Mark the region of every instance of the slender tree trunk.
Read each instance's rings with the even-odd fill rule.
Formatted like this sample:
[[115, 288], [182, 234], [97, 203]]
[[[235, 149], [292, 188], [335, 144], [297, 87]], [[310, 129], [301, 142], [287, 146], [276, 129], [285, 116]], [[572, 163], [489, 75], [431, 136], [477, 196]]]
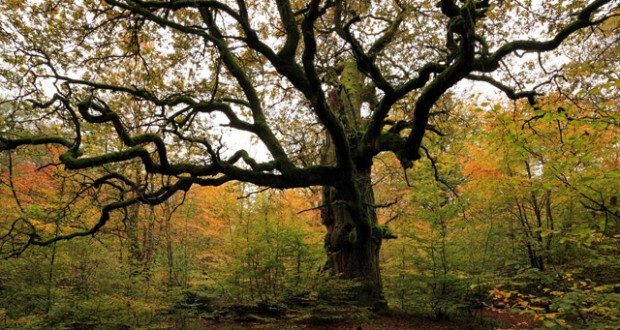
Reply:
[[151, 270], [154, 262], [155, 252], [155, 226], [156, 216], [153, 206], [149, 206], [150, 210], [149, 215], [144, 217], [144, 227], [143, 240], [142, 255], [143, 259], [142, 264], [142, 272], [146, 280], [150, 281]]
[[143, 252], [140, 244], [139, 227], [140, 218], [139, 213], [140, 204], [130, 206], [127, 212], [127, 216], [125, 222], [127, 238], [128, 255], [128, 259], [130, 270], [130, 277], [134, 278], [140, 275], [143, 269]]
[[[52, 243], [52, 249], [50, 259], [46, 289], [46, 298], [45, 313], [48, 314], [53, 306], [53, 295], [54, 281], [55, 269], [56, 263], [55, 265], [57, 250], [57, 245]], [[56, 231], [58, 234], [58, 225]]]
[[164, 233], [166, 249], [166, 256], [168, 279], [168, 289], [178, 285], [178, 281], [176, 276], [174, 258], [174, 254], [172, 236], [171, 221], [171, 217], [166, 217], [164, 224]]
[[[132, 278], [136, 278], [142, 273], [144, 257], [143, 251], [140, 240], [140, 204], [134, 204], [126, 209], [125, 227], [127, 239], [129, 270], [129, 276]], [[133, 169], [137, 186], [141, 185], [140, 174], [140, 169], [136, 163]]]

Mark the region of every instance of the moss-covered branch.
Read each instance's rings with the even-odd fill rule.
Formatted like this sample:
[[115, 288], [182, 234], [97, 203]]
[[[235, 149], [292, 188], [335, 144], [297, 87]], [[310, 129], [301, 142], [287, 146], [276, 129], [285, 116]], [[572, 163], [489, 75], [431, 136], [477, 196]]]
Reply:
[[64, 146], [68, 148], [73, 148], [74, 142], [68, 139], [60, 137], [52, 136], [33, 136], [31, 137], [27, 137], [16, 139], [8, 139], [0, 137], [0, 151], [12, 150], [25, 145], [35, 145], [58, 144]]

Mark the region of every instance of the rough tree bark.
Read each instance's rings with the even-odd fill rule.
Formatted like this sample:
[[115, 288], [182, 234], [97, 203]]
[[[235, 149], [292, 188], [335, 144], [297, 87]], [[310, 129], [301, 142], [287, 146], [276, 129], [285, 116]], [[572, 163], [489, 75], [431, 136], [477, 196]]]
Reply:
[[327, 231], [325, 238], [325, 249], [328, 256], [327, 267], [333, 275], [338, 275], [345, 279], [360, 280], [360, 285], [356, 293], [357, 301], [363, 306], [369, 306], [376, 309], [386, 308], [381, 278], [379, 260], [379, 253], [382, 241], [383, 230], [378, 225], [376, 212], [374, 208], [374, 194], [371, 186], [370, 169], [359, 169], [355, 176], [358, 186], [354, 188], [362, 192], [362, 201], [366, 205], [361, 216], [356, 218], [352, 213], [346, 201], [351, 197], [331, 187], [323, 187], [323, 198], [324, 206], [321, 216]]
[[[321, 214], [322, 222], [326, 229], [324, 244], [328, 259], [326, 267], [331, 273], [342, 278], [360, 281], [356, 294], [359, 304], [381, 310], [387, 306], [384, 298], [379, 263], [379, 253], [382, 241], [382, 230], [379, 226], [377, 216], [371, 178], [372, 166], [372, 159], [358, 159], [353, 170], [353, 186], [345, 192], [330, 186], [323, 187], [322, 194], [323, 207]], [[359, 141], [356, 141], [365, 128], [360, 111], [364, 100], [364, 76], [358, 69], [354, 60], [343, 63], [337, 70], [340, 74], [334, 90], [330, 91], [328, 96], [331, 108], [337, 111], [351, 145], [357, 145]], [[322, 161], [323, 165], [336, 165], [336, 156], [331, 139], [327, 135], [324, 155]], [[362, 205], [355, 205], [355, 195], [359, 195]], [[358, 207], [357, 212], [352, 212], [351, 207]]]

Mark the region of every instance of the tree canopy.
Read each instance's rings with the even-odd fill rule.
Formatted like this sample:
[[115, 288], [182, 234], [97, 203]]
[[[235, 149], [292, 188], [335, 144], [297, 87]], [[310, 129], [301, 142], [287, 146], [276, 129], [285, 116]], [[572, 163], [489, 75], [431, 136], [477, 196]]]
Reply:
[[[515, 83], [500, 80], [519, 71], [513, 57], [552, 51], [581, 30], [593, 31], [615, 14], [617, 3], [611, 0], [523, 4], [517, 1], [341, 1], [115, 1], [83, 1], [3, 2], [0, 34], [2, 67], [3, 127], [0, 148], [5, 151], [28, 145], [56, 145], [65, 149], [57, 158], [69, 170], [93, 169], [82, 184], [94, 189], [108, 185], [121, 192], [122, 198], [103, 206], [100, 220], [91, 229], [49, 239], [32, 232], [28, 244], [46, 245], [58, 239], [95, 233], [109, 218], [110, 211], [137, 203], [159, 204], [178, 191], [186, 191], [193, 185], [217, 185], [234, 180], [276, 188], [331, 186], [352, 193], [347, 203], [361, 205], [361, 199], [352, 181], [357, 164], [370, 164], [376, 154], [388, 150], [396, 155], [406, 170], [419, 158], [425, 132], [435, 130], [427, 124], [437, 101], [461, 80], [483, 81], [504, 92], [511, 99], [526, 98], [534, 105], [540, 78], [515, 76]], [[256, 158], [228, 141], [241, 131], [265, 147], [268, 156]], [[142, 175], [155, 184], [146, 185], [122, 173], [117, 164], [137, 160], [143, 165]], [[333, 144], [335, 162], [328, 164], [320, 162], [325, 144]], [[346, 113], [349, 106], [361, 109], [361, 115]], [[594, 34], [580, 38], [597, 38]]]

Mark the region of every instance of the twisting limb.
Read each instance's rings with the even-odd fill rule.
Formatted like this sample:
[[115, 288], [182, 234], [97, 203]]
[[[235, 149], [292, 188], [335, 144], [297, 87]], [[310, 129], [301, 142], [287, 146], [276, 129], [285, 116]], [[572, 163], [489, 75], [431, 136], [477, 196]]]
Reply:
[[535, 97], [541, 94], [536, 92], [536, 88], [541, 86], [551, 81], [541, 84], [535, 87], [530, 91], [525, 91], [517, 92], [512, 88], [488, 76], [472, 74], [470, 74], [465, 78], [472, 80], [485, 82], [500, 90], [505, 93], [508, 98], [512, 100], [517, 100], [522, 98], [526, 98], [531, 106], [536, 105], [536, 101]]
[[15, 201], [17, 206], [21, 213], [21, 214], [25, 214], [25, 210], [17, 194], [17, 190], [14, 183], [13, 164], [12, 152], [9, 149], [8, 156], [8, 173], [9, 187], [11, 191], [13, 198]]
[[421, 149], [425, 152], [426, 157], [431, 161], [431, 165], [433, 169], [433, 172], [435, 181], [439, 182], [445, 186], [453, 194], [457, 197], [459, 196], [455, 189], [450, 184], [440, 177], [439, 172], [435, 159], [431, 156], [429, 151], [426, 147], [422, 146], [421, 145]]

